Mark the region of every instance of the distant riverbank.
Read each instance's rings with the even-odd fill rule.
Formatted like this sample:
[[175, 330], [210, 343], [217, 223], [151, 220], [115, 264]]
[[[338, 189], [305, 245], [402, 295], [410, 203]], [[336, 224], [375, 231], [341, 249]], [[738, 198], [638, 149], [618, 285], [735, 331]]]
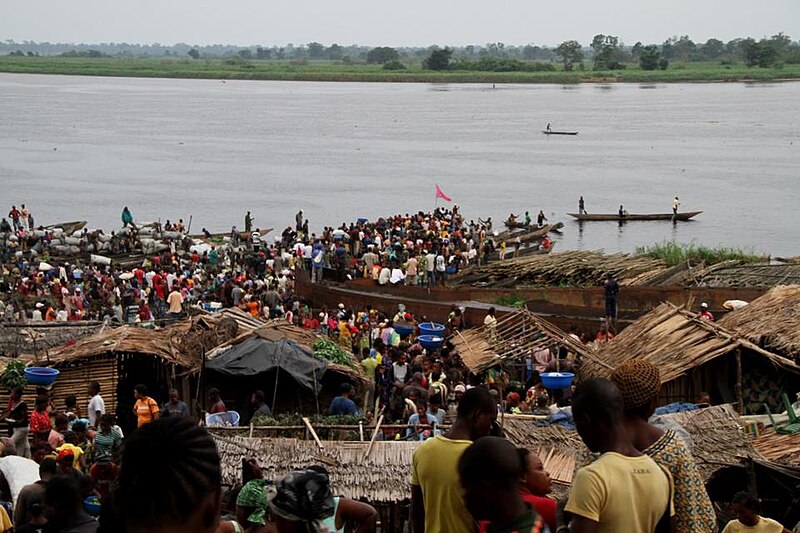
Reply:
[[692, 63], [671, 65], [667, 70], [646, 71], [636, 68], [605, 72], [591, 71], [495, 72], [473, 71], [438, 71], [424, 70], [418, 65], [410, 65], [404, 70], [384, 70], [381, 65], [327, 61], [229, 60], [218, 59], [132, 58], [100, 57], [96, 58], [33, 57], [1, 56], [0, 61], [0, 72], [16, 73], [127, 77], [305, 81], [448, 83], [539, 83], [562, 84], [593, 83], [635, 83], [777, 81], [800, 79], [800, 65], [786, 65], [780, 68], [750, 68], [743, 65], [723, 65], [716, 63]]

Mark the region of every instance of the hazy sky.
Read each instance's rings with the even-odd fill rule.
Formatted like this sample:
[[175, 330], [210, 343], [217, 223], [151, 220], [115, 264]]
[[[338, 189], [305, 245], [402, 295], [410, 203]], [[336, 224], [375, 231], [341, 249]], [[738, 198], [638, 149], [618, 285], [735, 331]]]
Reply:
[[411, 0], [393, 2], [379, 0], [141, 0], [0, 0], [0, 39], [28, 40], [58, 42], [113, 42], [215, 44], [257, 44], [272, 45], [311, 42], [371, 45], [409, 46], [478, 44], [500, 41], [509, 44], [556, 44], [569, 38], [587, 44], [596, 33], [619, 35], [625, 43], [661, 42], [670, 36], [688, 34], [697, 42], [713, 37], [726, 40], [744, 36], [763, 37], [782, 31], [796, 40], [800, 38], [800, 0], [767, 0], [763, 3], [746, 0]]

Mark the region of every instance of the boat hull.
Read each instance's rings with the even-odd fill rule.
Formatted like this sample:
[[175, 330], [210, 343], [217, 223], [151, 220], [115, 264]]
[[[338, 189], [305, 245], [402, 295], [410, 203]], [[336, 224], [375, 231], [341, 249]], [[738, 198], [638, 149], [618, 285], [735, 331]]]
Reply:
[[580, 221], [615, 221], [619, 222], [636, 221], [687, 221], [703, 212], [701, 210], [696, 212], [680, 212], [676, 214], [671, 213], [651, 214], [628, 214], [621, 217], [617, 214], [584, 214], [568, 213], [568, 215]]
[[550, 131], [542, 130], [542, 133], [546, 135], [566, 135], [573, 136], [578, 135], [578, 132], [555, 131]]

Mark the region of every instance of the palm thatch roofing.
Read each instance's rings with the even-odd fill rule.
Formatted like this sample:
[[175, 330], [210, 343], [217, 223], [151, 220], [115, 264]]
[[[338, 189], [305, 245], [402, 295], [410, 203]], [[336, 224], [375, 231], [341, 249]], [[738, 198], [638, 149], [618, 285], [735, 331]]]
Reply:
[[313, 465], [323, 465], [329, 471], [333, 490], [336, 495], [378, 503], [394, 503], [410, 498], [410, 486], [412, 455], [421, 442], [375, 441], [371, 448], [369, 442], [322, 441], [324, 448], [320, 448], [313, 440], [305, 440], [282, 438], [255, 438], [213, 435], [220, 455], [223, 484], [231, 486], [241, 482], [242, 459], [255, 458], [261, 466], [266, 479], [277, 481], [289, 474], [292, 470], [306, 468]]
[[791, 284], [795, 285], [800, 284], [800, 264], [742, 264], [737, 261], [731, 261], [716, 264], [705, 268], [699, 269], [692, 274], [695, 279], [694, 284], [698, 286], [715, 287], [771, 287]]
[[[517, 360], [544, 348], [549, 349], [561, 346], [586, 359], [594, 358], [593, 350], [548, 321], [526, 309], [521, 309], [500, 317], [493, 331], [485, 327], [469, 329], [455, 334], [451, 339], [459, 354], [463, 363], [473, 374], [477, 374], [491, 367], [507, 361]], [[603, 365], [598, 359], [597, 364]]]
[[763, 348], [780, 354], [795, 360], [800, 354], [800, 285], [788, 285], [775, 287], [746, 306], [727, 315], [720, 320], [719, 324], [723, 327], [738, 334]]
[[616, 337], [601, 347], [594, 357], [583, 362], [582, 377], [608, 377], [615, 368], [627, 360], [640, 359], [649, 361], [659, 367], [662, 383], [667, 383], [685, 375], [689, 371], [739, 348], [743, 348], [767, 359], [777, 366], [800, 374], [800, 366], [788, 359], [760, 347], [717, 324], [701, 319], [697, 315], [668, 303], [663, 303], [625, 329]]
[[662, 415], [661, 419], [680, 425], [689, 435], [692, 441], [690, 447], [696, 464], [704, 480], [708, 481], [714, 473], [721, 468], [728, 466], [740, 466], [743, 460], [757, 455], [752, 445], [744, 433], [741, 418], [732, 404], [723, 404], [702, 409], [667, 415]]
[[166, 330], [154, 330], [131, 326], [122, 326], [117, 328], [109, 329], [82, 339], [72, 345], [51, 353], [50, 359], [53, 366], [57, 366], [108, 354], [121, 353], [130, 353], [155, 357], [159, 358], [171, 364], [188, 368], [195, 366], [197, 362], [191, 360], [183, 355], [176, 345], [175, 336]]
[[756, 451], [765, 458], [776, 463], [793, 466], [800, 466], [800, 434], [787, 435], [776, 433], [773, 428], [768, 428], [759, 436], [752, 440], [752, 444]]
[[205, 353], [236, 336], [239, 330], [239, 324], [228, 315], [221, 315], [212, 320], [205, 318], [183, 320], [163, 329], [152, 329], [128, 325], [109, 329], [102, 329], [98, 333], [83, 338], [74, 344], [60, 349], [50, 354], [50, 361], [55, 366], [72, 363], [98, 356], [119, 353], [133, 354], [157, 357], [168, 363], [182, 368], [190, 373], [199, 371]]
[[543, 255], [533, 255], [496, 262], [466, 271], [460, 275], [455, 275], [449, 280], [452, 285], [477, 285], [497, 287], [506, 287], [519, 285], [532, 286], [557, 286], [563, 284], [571, 286], [598, 286], [610, 273], [622, 285], [647, 285], [652, 280], [658, 279], [668, 268], [663, 261], [633, 254], [605, 254], [601, 251], [568, 251]]

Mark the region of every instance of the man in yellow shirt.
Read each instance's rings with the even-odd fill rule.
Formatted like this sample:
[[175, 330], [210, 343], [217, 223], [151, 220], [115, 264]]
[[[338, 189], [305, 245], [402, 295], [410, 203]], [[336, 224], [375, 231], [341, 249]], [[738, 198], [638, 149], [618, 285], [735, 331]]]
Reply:
[[565, 510], [573, 516], [568, 530], [573, 533], [651, 533], [672, 530], [671, 517], [675, 514], [672, 505], [672, 478], [650, 458], [637, 450], [632, 443], [623, 424], [623, 399], [616, 385], [607, 380], [596, 378], [582, 383], [578, 388], [573, 399], [573, 415], [578, 433], [591, 452], [602, 453], [598, 460], [578, 471], [573, 481], [569, 498]]
[[790, 533], [788, 529], [784, 528], [780, 523], [772, 519], [760, 516], [761, 508], [759, 500], [752, 495], [746, 492], [740, 492], [735, 494], [732, 502], [732, 510], [737, 518], [728, 522], [722, 533]]
[[472, 533], [478, 531], [477, 523], [472, 519], [465, 506], [458, 474], [458, 462], [465, 449], [471, 445], [472, 441], [488, 435], [497, 416], [496, 404], [486, 388], [476, 387], [466, 392], [458, 406], [456, 419], [450, 431], [444, 436], [437, 436], [428, 440], [416, 450], [413, 456], [411, 485], [412, 493], [411, 521], [414, 533]]

